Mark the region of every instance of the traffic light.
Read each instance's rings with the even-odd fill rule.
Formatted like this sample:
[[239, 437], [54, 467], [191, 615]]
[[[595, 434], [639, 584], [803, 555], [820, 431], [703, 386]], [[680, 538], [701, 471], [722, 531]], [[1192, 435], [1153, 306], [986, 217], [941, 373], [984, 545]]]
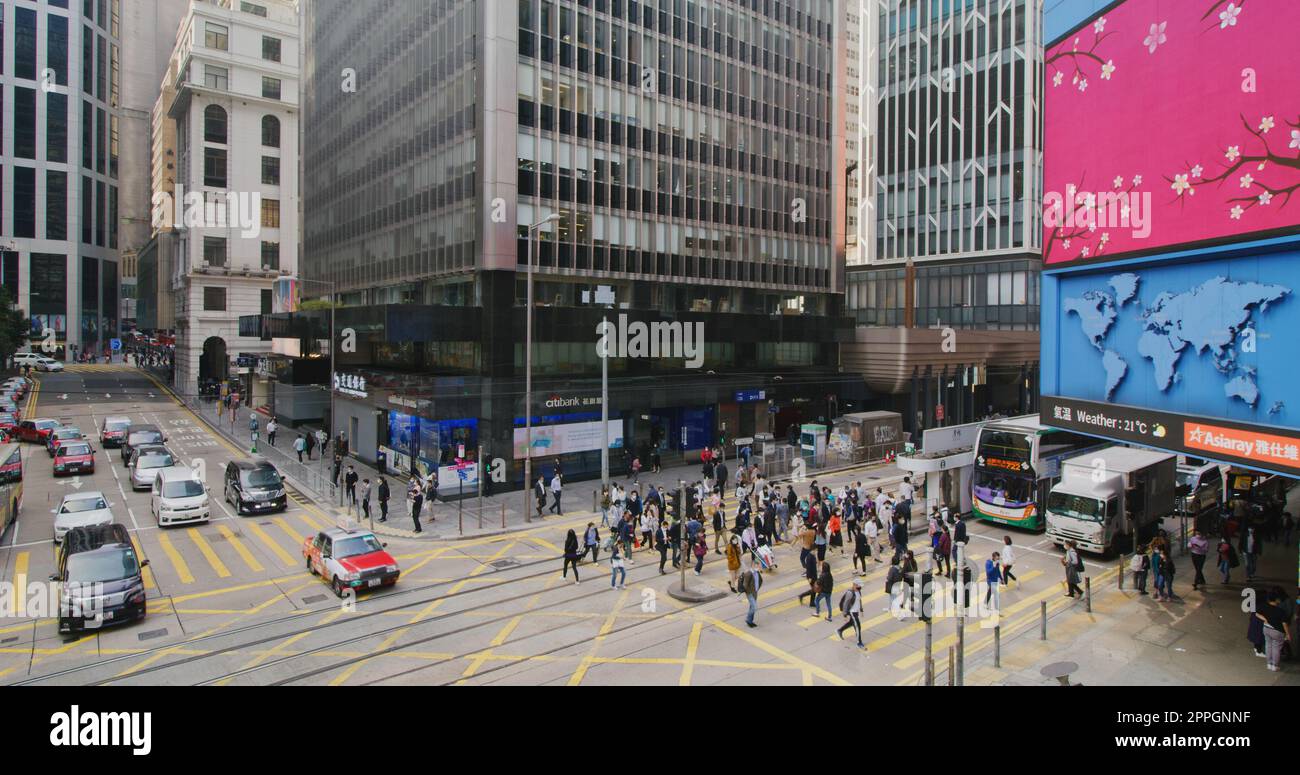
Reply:
[[665, 516], [670, 523], [678, 520], [680, 512], [678, 506], [678, 497], [676, 493], [664, 490], [663, 494], [664, 504], [664, 512]]

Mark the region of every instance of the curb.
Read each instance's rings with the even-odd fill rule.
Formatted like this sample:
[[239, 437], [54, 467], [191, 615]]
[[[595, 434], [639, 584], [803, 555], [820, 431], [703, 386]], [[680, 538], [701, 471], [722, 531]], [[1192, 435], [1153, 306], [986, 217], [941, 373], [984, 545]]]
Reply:
[[724, 599], [733, 593], [719, 591], [710, 586], [688, 586], [684, 588], [679, 584], [669, 585], [667, 593], [673, 599], [692, 604], [702, 604]]

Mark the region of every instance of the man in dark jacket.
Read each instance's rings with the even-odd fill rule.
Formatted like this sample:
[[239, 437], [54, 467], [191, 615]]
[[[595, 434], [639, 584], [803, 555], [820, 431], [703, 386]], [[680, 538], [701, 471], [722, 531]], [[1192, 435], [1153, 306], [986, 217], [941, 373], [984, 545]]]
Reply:
[[951, 558], [953, 567], [950, 571], [949, 576], [955, 580], [955, 568], [959, 559], [958, 555], [959, 551], [964, 554], [965, 548], [969, 541], [966, 522], [959, 514], [958, 518], [953, 530], [952, 537], [952, 541]]
[[417, 488], [414, 491], [412, 501], [412, 517], [414, 525], [414, 532], [418, 533], [422, 532], [421, 525], [419, 519], [424, 499], [422, 491]]
[[672, 549], [672, 564], [674, 568], [680, 567], [681, 553], [681, 520], [672, 523], [668, 529], [667, 534], [668, 541]]
[[809, 607], [815, 607], [816, 595], [814, 590], [814, 586], [817, 582], [819, 574], [818, 562], [815, 553], [809, 552], [804, 559], [804, 566], [805, 576], [809, 583], [809, 589], [805, 592], [800, 593], [799, 600], [801, 603], [805, 595], [810, 598]]
[[385, 478], [380, 477], [377, 495], [381, 513], [380, 522], [386, 522], [388, 507], [388, 502], [390, 498], [390, 488]]
[[725, 496], [729, 472], [725, 462], [719, 461], [715, 468], [714, 474], [717, 480], [719, 487]]
[[345, 483], [346, 493], [349, 504], [355, 506], [357, 503], [356, 487], [359, 477], [353, 466], [349, 465], [345, 477]]

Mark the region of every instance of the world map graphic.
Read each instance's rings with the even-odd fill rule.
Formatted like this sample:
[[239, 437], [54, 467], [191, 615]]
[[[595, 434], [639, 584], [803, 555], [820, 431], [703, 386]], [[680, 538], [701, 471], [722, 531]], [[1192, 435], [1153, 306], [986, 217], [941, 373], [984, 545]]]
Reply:
[[[1223, 394], [1254, 409], [1259, 407], [1263, 398], [1255, 368], [1243, 362], [1240, 354], [1254, 352], [1256, 330], [1273, 305], [1280, 303], [1293, 294], [1290, 288], [1253, 282], [1233, 282], [1220, 275], [1179, 293], [1162, 292], [1146, 308], [1138, 296], [1143, 280], [1138, 273], [1122, 273], [1109, 278], [1105, 290], [1093, 289], [1063, 301], [1063, 312], [1066, 317], [1077, 316], [1079, 327], [1099, 356], [1101, 372], [1105, 374], [1105, 397], [1109, 402], [1126, 379], [1134, 379], [1135, 362], [1148, 361], [1157, 390], [1163, 394], [1183, 379], [1179, 366], [1186, 357], [1208, 357], [1222, 380]], [[1127, 306], [1141, 319], [1141, 331], [1135, 341], [1113, 342], [1109, 336]], [[1281, 411], [1283, 403], [1275, 402], [1268, 411], [1271, 416]]]

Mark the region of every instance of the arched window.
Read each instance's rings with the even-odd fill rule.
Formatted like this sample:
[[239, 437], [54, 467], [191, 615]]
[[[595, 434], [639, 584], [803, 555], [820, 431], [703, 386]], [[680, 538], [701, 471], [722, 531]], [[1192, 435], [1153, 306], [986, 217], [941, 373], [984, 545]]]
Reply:
[[225, 144], [228, 142], [228, 123], [226, 110], [217, 105], [209, 105], [204, 111], [204, 138], [206, 142]]
[[280, 122], [275, 116], [267, 115], [262, 118], [262, 145], [267, 147], [280, 148]]

